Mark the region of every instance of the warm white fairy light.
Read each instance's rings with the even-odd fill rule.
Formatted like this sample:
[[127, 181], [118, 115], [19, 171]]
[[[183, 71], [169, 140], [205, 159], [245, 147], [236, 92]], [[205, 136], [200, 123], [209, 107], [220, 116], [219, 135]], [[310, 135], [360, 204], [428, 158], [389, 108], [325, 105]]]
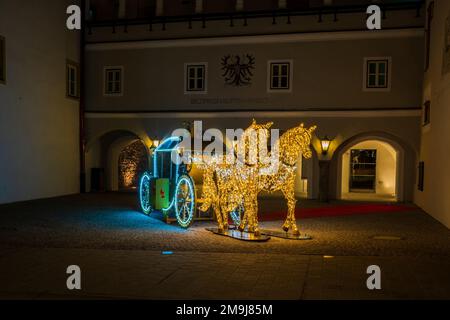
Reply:
[[[288, 202], [288, 214], [282, 228], [286, 231], [292, 230], [294, 234], [299, 234], [295, 219], [295, 207], [296, 201], [294, 193], [294, 184], [297, 158], [301, 153], [306, 159], [311, 157], [310, 143], [312, 134], [316, 127], [305, 128], [303, 124], [289, 130], [278, 139], [271, 151], [272, 155], [276, 154], [276, 163], [268, 163], [262, 159], [263, 153], [263, 143], [267, 144], [269, 130], [273, 123], [258, 125], [254, 119], [252, 123], [244, 132], [238, 144], [238, 155], [243, 155], [242, 159], [238, 158], [235, 164], [227, 163], [223, 157], [215, 156], [203, 161], [202, 167], [204, 171], [203, 176], [203, 204], [199, 209], [205, 211], [212, 207], [216, 215], [219, 231], [228, 228], [228, 213], [233, 211], [241, 205], [245, 208], [239, 229], [243, 230], [247, 227], [248, 231], [259, 235], [258, 218], [258, 205], [257, 196], [262, 190], [271, 192], [281, 190]], [[271, 169], [266, 172], [262, 169]]]

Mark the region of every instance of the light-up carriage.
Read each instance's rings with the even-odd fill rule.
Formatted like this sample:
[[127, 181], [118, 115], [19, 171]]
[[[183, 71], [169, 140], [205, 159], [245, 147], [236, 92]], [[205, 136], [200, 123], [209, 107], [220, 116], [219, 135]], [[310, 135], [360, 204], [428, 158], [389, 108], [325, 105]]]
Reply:
[[141, 178], [139, 188], [139, 198], [141, 209], [145, 214], [149, 214], [155, 210], [161, 212], [165, 221], [170, 222], [176, 220], [180, 226], [185, 228], [189, 227], [193, 220], [196, 209], [196, 193], [194, 180], [189, 174], [190, 169], [185, 163], [177, 164], [172, 161], [172, 151], [181, 152], [179, 144], [182, 140], [178, 137], [170, 137], [162, 142], [153, 152], [152, 157], [152, 172], [145, 172]]
[[[164, 221], [169, 223], [176, 221], [182, 228], [188, 228], [194, 220], [212, 220], [212, 211], [204, 213], [197, 209], [197, 205], [202, 203], [203, 199], [197, 198], [197, 192], [194, 179], [191, 173], [191, 169], [196, 166], [183, 163], [178, 164], [172, 160], [172, 152], [181, 155], [182, 153], [189, 154], [191, 150], [185, 151], [180, 147], [181, 137], [169, 137], [162, 142], [152, 153], [151, 169], [143, 174], [141, 178], [138, 192], [141, 209], [144, 213], [148, 215], [155, 211], [155, 216], [160, 216]], [[229, 215], [236, 226], [240, 223], [240, 219], [243, 213], [243, 207], [239, 207]]]

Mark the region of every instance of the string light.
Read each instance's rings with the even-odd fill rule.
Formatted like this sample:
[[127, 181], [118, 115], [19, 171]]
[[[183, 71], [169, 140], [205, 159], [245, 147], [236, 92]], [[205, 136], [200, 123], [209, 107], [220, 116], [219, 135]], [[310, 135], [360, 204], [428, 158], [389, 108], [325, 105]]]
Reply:
[[[294, 191], [294, 185], [297, 159], [300, 153], [306, 158], [311, 158], [310, 142], [316, 126], [305, 128], [303, 123], [289, 130], [277, 139], [270, 153], [277, 156], [270, 159], [276, 159], [276, 163], [268, 163], [263, 157], [264, 153], [262, 148], [267, 145], [267, 141], [269, 137], [269, 130], [274, 122], [258, 125], [254, 119], [252, 124], [245, 130], [237, 145], [239, 149], [238, 155], [243, 155], [243, 159], [238, 158], [235, 164], [229, 163], [219, 156], [213, 156], [205, 162], [205, 158], [200, 166], [203, 170], [203, 203], [199, 210], [206, 211], [212, 207], [216, 216], [219, 232], [228, 228], [228, 213], [235, 211], [239, 206], [244, 206], [244, 214], [240, 221], [239, 230], [243, 231], [245, 228], [256, 235], [260, 234], [258, 223], [258, 195], [262, 190], [272, 192], [281, 190], [288, 203], [288, 214], [282, 228], [286, 231], [292, 230], [294, 234], [299, 234], [295, 218], [295, 209], [296, 201]], [[254, 143], [256, 134], [258, 143]]]

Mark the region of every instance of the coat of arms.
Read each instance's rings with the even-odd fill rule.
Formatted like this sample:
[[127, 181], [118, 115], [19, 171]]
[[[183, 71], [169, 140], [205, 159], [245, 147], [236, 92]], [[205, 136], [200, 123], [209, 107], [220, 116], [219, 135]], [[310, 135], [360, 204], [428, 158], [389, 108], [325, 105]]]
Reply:
[[224, 78], [226, 84], [236, 86], [243, 86], [251, 84], [251, 78], [253, 75], [252, 71], [255, 65], [255, 57], [249, 54], [241, 56], [237, 55], [227, 55], [222, 58], [222, 70], [224, 71], [222, 75]]

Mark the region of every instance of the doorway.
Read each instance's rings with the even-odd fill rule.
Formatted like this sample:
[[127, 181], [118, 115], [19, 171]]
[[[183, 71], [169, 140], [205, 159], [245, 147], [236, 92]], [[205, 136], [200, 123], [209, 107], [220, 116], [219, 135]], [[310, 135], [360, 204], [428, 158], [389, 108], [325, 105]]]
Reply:
[[376, 192], [376, 169], [377, 149], [350, 149], [350, 166], [349, 189], [350, 192], [363, 193], [367, 192], [372, 193]]
[[393, 146], [386, 142], [374, 139], [359, 142], [349, 147], [343, 152], [341, 157], [342, 169], [340, 185], [341, 185], [341, 199], [347, 200], [368, 201], [398, 201], [397, 185], [398, 179], [398, 153]]

